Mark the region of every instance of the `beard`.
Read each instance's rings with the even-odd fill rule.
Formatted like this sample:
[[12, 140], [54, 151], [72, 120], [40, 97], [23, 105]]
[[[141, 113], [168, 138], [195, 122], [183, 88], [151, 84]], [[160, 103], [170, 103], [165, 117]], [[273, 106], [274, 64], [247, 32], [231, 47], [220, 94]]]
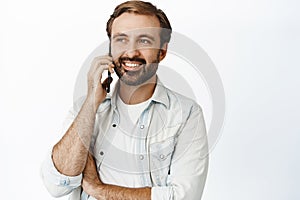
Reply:
[[[119, 57], [118, 62], [114, 63], [115, 65], [114, 69], [117, 75], [121, 81], [128, 85], [133, 86], [137, 86], [143, 84], [156, 74], [158, 68], [159, 60], [159, 54], [158, 54], [155, 60], [154, 60], [150, 63], [146, 63], [146, 60], [142, 58], [136, 57], [131, 58], [125, 57]], [[141, 66], [139, 70], [133, 71], [128, 71], [121, 65], [125, 63], [123, 62], [126, 61], [139, 62]]]

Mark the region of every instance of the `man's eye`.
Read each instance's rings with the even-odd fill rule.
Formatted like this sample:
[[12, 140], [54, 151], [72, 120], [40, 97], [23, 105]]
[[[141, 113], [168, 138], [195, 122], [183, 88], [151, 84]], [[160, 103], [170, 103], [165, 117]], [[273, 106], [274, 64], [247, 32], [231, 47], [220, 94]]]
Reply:
[[126, 39], [124, 38], [119, 38], [115, 40], [118, 42], [125, 43], [126, 41]]
[[151, 44], [151, 42], [149, 40], [145, 39], [140, 39], [140, 43], [143, 44]]

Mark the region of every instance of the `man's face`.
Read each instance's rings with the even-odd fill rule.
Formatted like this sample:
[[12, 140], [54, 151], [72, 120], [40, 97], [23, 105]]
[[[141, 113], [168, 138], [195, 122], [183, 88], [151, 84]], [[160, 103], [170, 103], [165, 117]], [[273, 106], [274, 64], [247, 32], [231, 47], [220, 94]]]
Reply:
[[164, 58], [166, 51], [166, 46], [163, 51], [160, 48], [160, 24], [158, 19], [154, 16], [140, 15], [129, 13], [125, 13], [115, 19], [112, 26], [111, 43], [111, 52], [115, 65], [115, 70], [121, 81], [128, 85], [139, 85], [144, 83], [156, 74], [159, 62]]

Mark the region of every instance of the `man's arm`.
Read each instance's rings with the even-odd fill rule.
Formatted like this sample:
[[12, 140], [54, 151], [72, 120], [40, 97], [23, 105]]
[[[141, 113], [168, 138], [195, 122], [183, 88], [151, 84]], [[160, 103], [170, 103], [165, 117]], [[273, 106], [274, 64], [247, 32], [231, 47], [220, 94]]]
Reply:
[[[195, 106], [190, 115], [181, 132], [178, 136], [178, 141], [172, 159], [170, 170], [170, 172], [166, 186], [154, 186], [151, 188], [129, 188], [112, 185], [104, 184], [99, 179], [96, 167], [93, 167], [92, 170], [85, 170], [83, 173], [83, 178], [82, 187], [85, 192], [99, 200], [111, 200], [109, 199], [117, 200], [121, 199], [130, 200], [136, 199], [155, 200], [163, 200], [174, 199], [174, 198], [182, 200], [187, 199], [201, 199], [206, 179], [208, 167], [208, 146], [204, 120], [202, 111], [199, 106]], [[95, 177], [92, 179], [87, 177]]]
[[95, 118], [95, 112], [93, 108], [92, 103], [90, 99], [86, 99], [79, 113], [70, 127], [60, 141], [53, 147], [52, 156], [53, 162], [57, 170], [61, 173], [68, 176], [76, 176], [82, 173], [85, 165], [90, 141], [93, 130]]
[[167, 179], [167, 187], [152, 187], [152, 200], [159, 200], [178, 199], [176, 200], [195, 199], [200, 200], [203, 194], [205, 184], [207, 176], [208, 170], [209, 158], [208, 143], [203, 113], [201, 107], [195, 104], [194, 104], [190, 112], [187, 120], [180, 131], [177, 136], [177, 142], [172, 157], [170, 168], [170, 174]]
[[[129, 188], [111, 185], [103, 185], [102, 191], [103, 190], [106, 197], [105, 200], [151, 200], [151, 188]], [[96, 197], [98, 200], [97, 196]]]
[[88, 181], [84, 176], [82, 186], [83, 190], [88, 194], [92, 196], [98, 200], [151, 200], [151, 188], [130, 188], [113, 185], [106, 184], [100, 183], [102, 184], [94, 184], [96, 183], [92, 181]]
[[[199, 106], [195, 106], [190, 115], [182, 130], [178, 136], [178, 140], [170, 167], [170, 173], [166, 186], [155, 186], [151, 188], [129, 188], [112, 185], [103, 184], [98, 177], [96, 167], [92, 168], [94, 170], [85, 170], [83, 173], [83, 178], [82, 187], [85, 192], [99, 200], [133, 200], [137, 199], [148, 200], [163, 200], [176, 199], [180, 200], [191, 199], [201, 199], [206, 179], [208, 167], [208, 146], [204, 120], [202, 111]], [[89, 178], [93, 173], [92, 177], [97, 177], [96, 180]]]
[[102, 56], [94, 59], [88, 74], [88, 94], [86, 99], [80, 111], [72, 124], [60, 141], [53, 147], [52, 156], [53, 162], [57, 170], [61, 173], [68, 176], [76, 176], [82, 173], [86, 164], [87, 157], [91, 139], [93, 132], [95, 121], [95, 117], [97, 109], [100, 104], [106, 97], [105, 85], [107, 82], [107, 80], [102, 83], [101, 82], [102, 73], [105, 69], [109, 69], [113, 74], [112, 66], [113, 68], [111, 57], [107, 56]]
[[96, 167], [95, 162], [91, 154], [89, 154], [87, 159], [86, 166], [83, 172], [82, 189], [88, 194], [92, 196], [98, 200], [150, 200], [151, 198], [151, 188], [129, 188], [117, 186], [113, 185], [103, 184], [99, 178]]

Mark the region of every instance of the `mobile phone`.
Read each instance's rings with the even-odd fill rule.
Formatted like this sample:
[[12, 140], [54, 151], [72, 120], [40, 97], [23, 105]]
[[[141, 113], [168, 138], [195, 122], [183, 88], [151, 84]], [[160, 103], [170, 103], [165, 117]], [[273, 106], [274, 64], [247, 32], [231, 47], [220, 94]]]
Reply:
[[106, 85], [106, 92], [109, 93], [110, 91], [111, 77], [111, 73], [108, 69], [108, 81]]
[[[110, 85], [112, 81], [111, 74], [111, 73], [108, 69], [108, 80], [106, 86], [106, 92], [109, 93], [110, 91]], [[111, 56], [111, 45], [109, 42], [109, 56]]]

